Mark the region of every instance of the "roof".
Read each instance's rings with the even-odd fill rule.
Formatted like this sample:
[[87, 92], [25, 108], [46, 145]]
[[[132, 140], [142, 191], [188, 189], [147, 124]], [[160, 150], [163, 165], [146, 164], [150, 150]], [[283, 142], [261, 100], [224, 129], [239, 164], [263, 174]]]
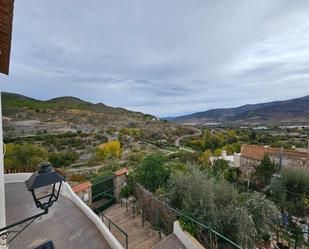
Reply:
[[270, 155], [281, 155], [290, 157], [294, 158], [305, 159], [309, 158], [309, 151], [303, 151], [287, 149], [271, 147], [265, 146], [253, 145], [244, 144], [241, 148], [241, 156], [247, 158], [255, 160], [262, 160], [265, 154]]
[[0, 0], [0, 73], [7, 74], [7, 76], [9, 72], [10, 54], [11, 50], [12, 28], [13, 14], [14, 0]]
[[[9, 244], [9, 249], [31, 249], [50, 240], [54, 243], [55, 248], [64, 249], [72, 249], [85, 248], [89, 249], [106, 248], [110, 248], [103, 236], [92, 221], [87, 217], [83, 211], [79, 208], [70, 200], [61, 195], [60, 195], [58, 200], [49, 210], [49, 214], [42, 216], [42, 219], [37, 220], [27, 228]], [[25, 183], [22, 182], [18, 183], [9, 183], [5, 184], [5, 189], [7, 224], [11, 224], [15, 222], [40, 212], [41, 211], [36, 208], [30, 192], [26, 190]]]
[[118, 176], [128, 173], [129, 169], [128, 171], [128, 168], [123, 168], [115, 172], [115, 176]]
[[86, 182], [78, 185], [73, 186], [72, 189], [75, 193], [77, 193], [86, 189], [90, 188], [92, 185], [90, 182]]

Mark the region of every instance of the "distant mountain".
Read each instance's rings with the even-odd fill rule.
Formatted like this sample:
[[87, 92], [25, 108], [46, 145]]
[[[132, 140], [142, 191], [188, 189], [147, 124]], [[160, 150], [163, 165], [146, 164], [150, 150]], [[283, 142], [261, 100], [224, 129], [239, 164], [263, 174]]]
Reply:
[[278, 101], [266, 103], [258, 104], [246, 105], [234, 108], [230, 108], [214, 109], [202, 112], [193, 113], [188, 115], [171, 118], [169, 120], [180, 123], [204, 124], [207, 123], [226, 123], [237, 124], [252, 125], [271, 124], [275, 125], [296, 124], [300, 124], [309, 123], [309, 94], [308, 96], [282, 101]]
[[146, 115], [139, 112], [130, 111], [123, 108], [115, 107], [111, 107], [101, 103], [94, 104], [80, 99], [75, 97], [67, 96], [54, 98], [45, 101], [39, 100], [18, 94], [12, 93], [2, 92], [2, 99], [4, 111], [11, 108], [24, 108], [41, 110], [52, 109], [73, 109], [93, 111], [105, 113], [130, 114], [134, 114], [144, 116]]
[[2, 100], [4, 127], [5, 135], [28, 135], [37, 134], [42, 132], [47, 133], [59, 133], [67, 131], [86, 131], [98, 131], [130, 125], [140, 125], [145, 122], [155, 120], [154, 116], [120, 108], [111, 107], [101, 103], [94, 104], [75, 97], [59, 97], [44, 101], [13, 93], [2, 92]]

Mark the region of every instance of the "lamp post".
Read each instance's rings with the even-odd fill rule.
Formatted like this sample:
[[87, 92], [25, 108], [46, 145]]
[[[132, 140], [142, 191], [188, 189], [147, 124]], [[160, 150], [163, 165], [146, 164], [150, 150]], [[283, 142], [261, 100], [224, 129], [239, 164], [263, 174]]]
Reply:
[[[24, 230], [38, 218], [48, 213], [48, 209], [57, 201], [59, 196], [62, 183], [64, 178], [54, 170], [51, 164], [47, 163], [40, 164], [40, 166], [38, 171], [32, 174], [30, 178], [25, 181], [27, 189], [31, 192], [35, 203], [37, 208], [40, 208], [43, 212], [27, 218], [2, 228], [0, 228], [0, 238], [7, 244], [13, 240]], [[10, 231], [9, 229], [17, 226], [21, 226], [21, 230], [16, 230]], [[16, 233], [11, 239], [7, 240], [7, 236], [12, 233]]]

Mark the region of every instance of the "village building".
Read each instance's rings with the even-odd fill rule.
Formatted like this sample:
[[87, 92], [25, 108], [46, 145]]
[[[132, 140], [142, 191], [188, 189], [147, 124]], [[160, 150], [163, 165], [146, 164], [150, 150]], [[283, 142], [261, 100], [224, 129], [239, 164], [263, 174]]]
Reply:
[[309, 168], [309, 151], [305, 149], [292, 149], [276, 148], [267, 146], [253, 145], [248, 145], [246, 144], [241, 146], [240, 169], [244, 172], [252, 172], [260, 164], [266, 154], [269, 156], [271, 161], [280, 168]]

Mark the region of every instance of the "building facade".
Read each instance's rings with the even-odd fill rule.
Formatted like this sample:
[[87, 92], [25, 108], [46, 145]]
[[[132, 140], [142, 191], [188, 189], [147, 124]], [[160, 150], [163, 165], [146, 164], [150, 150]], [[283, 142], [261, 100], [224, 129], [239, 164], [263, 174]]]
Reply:
[[309, 168], [309, 150], [304, 151], [300, 151], [296, 149], [295, 150], [279, 148], [275, 148], [267, 146], [252, 145], [248, 145], [244, 144], [241, 148], [240, 167], [243, 172], [250, 172], [254, 170], [260, 163], [263, 159], [265, 155], [268, 155], [273, 163], [277, 165], [281, 168]]

